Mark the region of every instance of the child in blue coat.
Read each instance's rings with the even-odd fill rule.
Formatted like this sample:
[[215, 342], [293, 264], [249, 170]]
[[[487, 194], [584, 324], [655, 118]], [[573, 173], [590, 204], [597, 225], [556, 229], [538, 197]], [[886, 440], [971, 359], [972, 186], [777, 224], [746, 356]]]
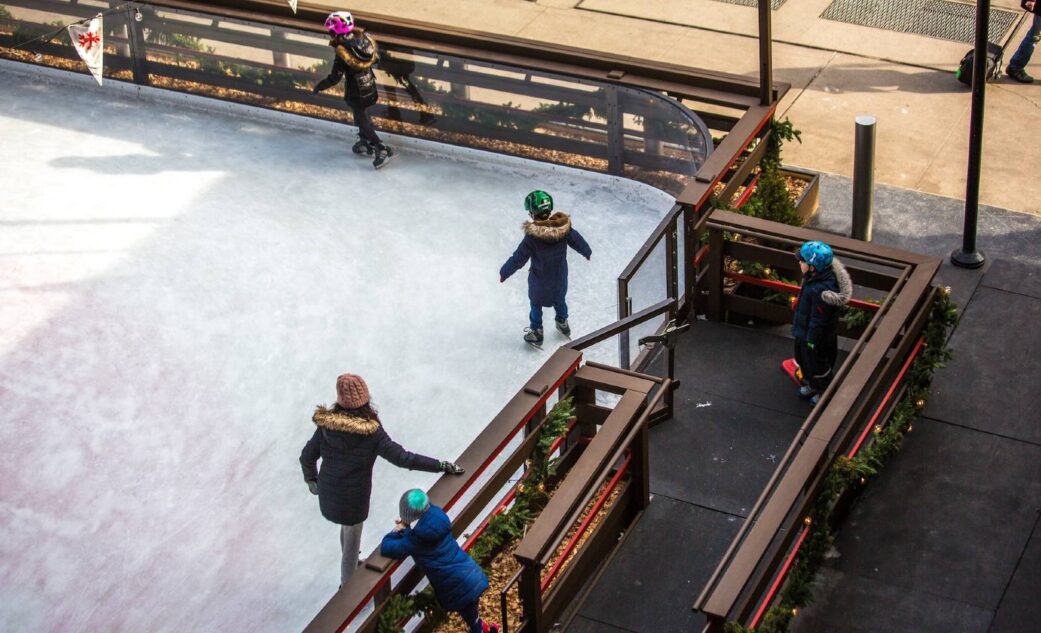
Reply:
[[567, 248], [571, 247], [589, 260], [591, 256], [591, 250], [585, 239], [572, 227], [568, 214], [553, 211], [553, 199], [547, 192], [536, 190], [528, 194], [525, 199], [525, 208], [532, 219], [524, 223], [523, 229], [525, 236], [513, 254], [500, 269], [500, 283], [504, 281], [531, 260], [528, 278], [528, 292], [530, 304], [529, 326], [523, 339], [531, 345], [541, 346], [543, 339], [543, 326], [542, 313], [543, 307], [554, 306], [556, 327], [565, 336], [570, 336], [566, 298], [568, 285]]
[[402, 496], [399, 503], [400, 517], [394, 530], [385, 536], [381, 545], [381, 555], [401, 560], [411, 556], [426, 575], [438, 601], [445, 610], [458, 612], [472, 633], [498, 633], [498, 627], [484, 622], [479, 616], [479, 599], [489, 585], [486, 575], [470, 556], [460, 547], [452, 534], [450, 520], [440, 507], [430, 505], [427, 495], [419, 489], [411, 489]]
[[833, 296], [843, 296], [848, 301], [848, 274], [842, 288], [833, 265], [833, 253], [830, 246], [820, 241], [811, 241], [803, 244], [797, 255], [801, 271], [804, 276], [793, 319], [792, 334], [794, 338], [795, 359], [802, 371], [805, 383], [799, 388], [799, 395], [813, 404], [817, 403], [819, 396], [831, 382], [837, 355], [837, 331], [840, 301], [833, 300]]

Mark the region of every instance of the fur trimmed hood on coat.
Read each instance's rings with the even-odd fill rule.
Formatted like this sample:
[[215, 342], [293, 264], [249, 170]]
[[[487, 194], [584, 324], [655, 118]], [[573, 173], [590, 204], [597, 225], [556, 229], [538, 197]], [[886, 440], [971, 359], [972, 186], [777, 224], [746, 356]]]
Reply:
[[368, 70], [379, 60], [378, 47], [374, 38], [363, 32], [359, 32], [354, 38], [364, 38], [358, 46], [345, 45], [343, 39], [339, 38], [330, 41], [329, 45], [335, 48], [337, 56], [353, 70]]
[[838, 258], [833, 258], [832, 269], [836, 277], [839, 288], [838, 293], [827, 289], [821, 295], [823, 301], [828, 304], [834, 306], [841, 306], [847, 304], [852, 297], [852, 282], [849, 274], [842, 263]]
[[312, 420], [318, 427], [333, 431], [347, 432], [366, 436], [373, 435], [381, 427], [378, 421], [349, 415], [349, 414], [322, 406], [318, 406], [313, 416]]
[[571, 223], [568, 215], [558, 211], [543, 220], [525, 221], [522, 227], [525, 234], [547, 242], [557, 242], [566, 238], [571, 228]]

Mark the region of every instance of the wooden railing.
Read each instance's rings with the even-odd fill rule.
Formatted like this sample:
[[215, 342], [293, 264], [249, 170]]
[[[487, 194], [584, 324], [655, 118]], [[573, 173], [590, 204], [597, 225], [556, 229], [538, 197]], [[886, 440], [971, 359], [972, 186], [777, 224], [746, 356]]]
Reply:
[[805, 521], [831, 466], [839, 456], [859, 451], [866, 431], [889, 413], [911, 358], [915, 355], [937, 291], [931, 284], [940, 264], [938, 260], [850, 239], [777, 224], [722, 211], [713, 211], [707, 223], [709, 238], [706, 279], [708, 318], [722, 320], [732, 313], [777, 321], [791, 321], [791, 308], [765, 300], [724, 292], [725, 264], [727, 256], [791, 270], [797, 266], [792, 247], [812, 239], [826, 239], [845, 263], [858, 287], [884, 293], [871, 318], [815, 408], [803, 424], [694, 606], [708, 616], [707, 632], [720, 632], [728, 619], [753, 627], [781, 587], [788, 567], [808, 529]]

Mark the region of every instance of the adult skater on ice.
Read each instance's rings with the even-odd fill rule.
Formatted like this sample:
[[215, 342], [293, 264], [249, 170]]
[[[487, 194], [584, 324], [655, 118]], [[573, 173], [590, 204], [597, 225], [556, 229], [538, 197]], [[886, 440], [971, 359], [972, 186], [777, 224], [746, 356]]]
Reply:
[[504, 281], [531, 260], [528, 278], [528, 294], [530, 302], [529, 327], [525, 331], [524, 340], [535, 347], [541, 348], [543, 341], [543, 307], [553, 306], [555, 313], [556, 328], [566, 337], [570, 336], [566, 298], [568, 284], [567, 247], [571, 247], [589, 260], [591, 256], [591, 249], [583, 237], [572, 227], [570, 217], [561, 211], [553, 212], [553, 198], [545, 191], [537, 190], [528, 194], [525, 199], [525, 208], [532, 220], [523, 223], [524, 238], [513, 254], [500, 269], [500, 283]]
[[[336, 385], [337, 395], [336, 403], [331, 409], [320, 405], [311, 418], [317, 427], [312, 437], [306, 444], [300, 456], [304, 478], [311, 493], [318, 496], [321, 513], [326, 519], [341, 526], [341, 586], [350, 578], [357, 566], [363, 521], [368, 517], [372, 482], [372, 471], [377, 455], [399, 467], [429, 472], [442, 472], [459, 475], [465, 470], [450, 461], [439, 461], [422, 455], [409, 452], [393, 441], [382, 426], [376, 410], [371, 403], [367, 386], [361, 376], [345, 374], [338, 377]], [[319, 458], [322, 462], [320, 471], [317, 465]]]
[[459, 613], [470, 633], [498, 633], [498, 626], [483, 621], [479, 614], [480, 597], [489, 587], [488, 578], [474, 560], [460, 547], [452, 533], [452, 524], [442, 508], [430, 504], [427, 494], [417, 488], [405, 492], [399, 503], [400, 516], [393, 530], [384, 536], [381, 546], [381, 555], [401, 561], [411, 555], [429, 581], [438, 602], [445, 610]]
[[328, 16], [324, 24], [331, 38], [329, 44], [336, 52], [331, 73], [312, 88], [315, 94], [334, 86], [346, 75], [345, 99], [353, 113], [354, 121], [359, 129], [359, 139], [351, 149], [355, 154], [374, 156], [373, 165], [378, 170], [394, 157], [393, 150], [381, 142], [366, 110], [377, 102], [378, 96], [375, 77], [372, 68], [379, 60], [379, 53], [375, 40], [354, 23], [352, 15], [346, 11], [335, 11]]

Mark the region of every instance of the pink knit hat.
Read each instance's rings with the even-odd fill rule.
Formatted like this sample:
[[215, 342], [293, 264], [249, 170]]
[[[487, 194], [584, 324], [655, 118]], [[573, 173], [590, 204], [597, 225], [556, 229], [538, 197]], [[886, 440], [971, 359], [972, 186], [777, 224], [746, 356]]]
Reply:
[[346, 373], [338, 377], [336, 385], [337, 391], [337, 402], [342, 408], [349, 409], [356, 409], [369, 402], [370, 398], [367, 386], [363, 379], [357, 375]]

